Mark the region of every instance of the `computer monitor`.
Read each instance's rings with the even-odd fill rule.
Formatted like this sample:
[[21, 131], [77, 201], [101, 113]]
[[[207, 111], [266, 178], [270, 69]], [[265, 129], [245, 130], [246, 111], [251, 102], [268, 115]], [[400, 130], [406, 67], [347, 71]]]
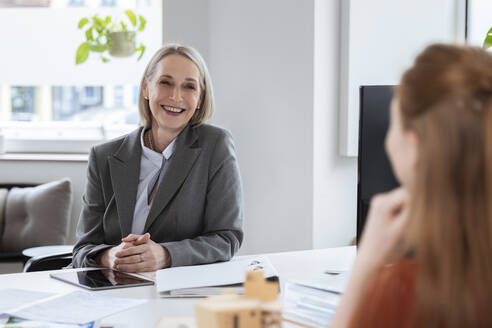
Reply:
[[366, 220], [371, 198], [376, 194], [393, 189], [399, 185], [394, 175], [388, 158], [385, 151], [384, 142], [389, 123], [389, 109], [391, 100], [393, 93], [393, 86], [386, 85], [382, 86], [360, 86], [360, 93], [359, 139], [358, 162], [358, 178], [357, 201], [357, 243], [359, 243]]

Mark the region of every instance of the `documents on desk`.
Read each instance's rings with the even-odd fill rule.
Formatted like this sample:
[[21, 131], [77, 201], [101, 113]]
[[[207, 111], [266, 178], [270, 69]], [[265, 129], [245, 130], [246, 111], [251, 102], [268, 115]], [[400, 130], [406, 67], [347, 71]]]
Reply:
[[314, 327], [327, 326], [331, 320], [339, 303], [343, 291], [344, 291], [349, 279], [349, 272], [345, 272], [337, 275], [321, 274], [316, 275], [309, 278], [298, 280], [291, 280], [286, 283], [283, 299], [283, 317], [288, 320]]
[[0, 313], [9, 315], [13, 317], [39, 321], [54, 322], [72, 324], [87, 324], [146, 302], [146, 300], [120, 298], [101, 296], [93, 293], [82, 291], [78, 291], [62, 294], [57, 294], [43, 293], [17, 289], [4, 289], [0, 291]]
[[93, 322], [85, 324], [75, 324], [57, 323], [35, 320], [30, 320], [18, 318], [14, 317], [6, 316], [5, 317], [0, 315], [0, 328], [61, 328], [95, 328], [95, 323]]
[[234, 258], [227, 262], [222, 262], [210, 264], [169, 268], [157, 271], [156, 276], [156, 280], [157, 290], [161, 297], [197, 297], [214, 295], [218, 294], [225, 289], [234, 289], [239, 293], [243, 292], [241, 285], [245, 280], [247, 271], [263, 271], [265, 278], [277, 278], [278, 274], [267, 256], [249, 256], [247, 257]]

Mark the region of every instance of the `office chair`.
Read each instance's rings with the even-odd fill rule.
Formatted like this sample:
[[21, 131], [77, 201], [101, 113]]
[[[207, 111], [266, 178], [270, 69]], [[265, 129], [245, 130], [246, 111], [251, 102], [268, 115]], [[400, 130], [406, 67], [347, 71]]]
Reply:
[[54, 253], [47, 255], [43, 255], [30, 258], [26, 263], [23, 268], [23, 272], [30, 272], [50, 270], [56, 270], [61, 269], [70, 265], [72, 261], [72, 252], [62, 252], [60, 253]]

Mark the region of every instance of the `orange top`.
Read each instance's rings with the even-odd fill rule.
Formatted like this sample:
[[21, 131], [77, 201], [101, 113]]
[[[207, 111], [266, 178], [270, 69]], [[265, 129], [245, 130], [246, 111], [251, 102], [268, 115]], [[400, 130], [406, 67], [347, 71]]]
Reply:
[[415, 261], [404, 259], [392, 265], [389, 265], [382, 268], [373, 284], [370, 288], [364, 301], [356, 316], [353, 318], [351, 326], [359, 328], [380, 328], [393, 327], [406, 328], [415, 327], [413, 315], [415, 298], [414, 290], [415, 288], [416, 266]]

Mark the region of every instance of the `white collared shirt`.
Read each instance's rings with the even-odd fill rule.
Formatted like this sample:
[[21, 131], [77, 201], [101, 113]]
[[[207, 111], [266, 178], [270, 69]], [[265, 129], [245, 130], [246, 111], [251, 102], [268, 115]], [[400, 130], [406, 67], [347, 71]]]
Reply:
[[[144, 145], [143, 137], [147, 129], [142, 129], [140, 140], [142, 151], [140, 165], [140, 171], [136, 202], [133, 219], [131, 233], [136, 234], [143, 234], [146, 221], [148, 217], [153, 198], [150, 205], [148, 203], [148, 196], [154, 185], [155, 177], [161, 169], [161, 165], [163, 166], [157, 183], [156, 190], [161, 182], [169, 162], [169, 158], [173, 155], [176, 138], [160, 153], [154, 151]], [[164, 158], [166, 162], [162, 165]]]

